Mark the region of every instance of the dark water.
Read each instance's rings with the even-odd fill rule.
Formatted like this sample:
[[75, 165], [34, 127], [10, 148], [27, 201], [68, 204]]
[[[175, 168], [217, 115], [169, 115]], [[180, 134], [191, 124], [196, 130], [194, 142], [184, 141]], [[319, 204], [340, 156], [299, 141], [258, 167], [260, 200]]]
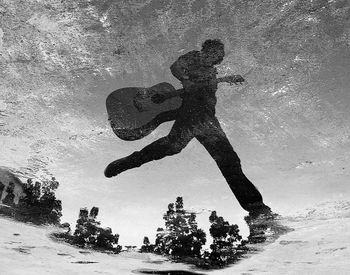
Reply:
[[202, 273], [197, 273], [188, 271], [176, 270], [161, 270], [163, 271], [155, 270], [136, 270], [132, 272], [138, 274], [153, 274], [170, 275], [205, 275]]
[[90, 264], [97, 263], [99, 262], [89, 261], [75, 261], [77, 262], [72, 262], [70, 263], [79, 264]]

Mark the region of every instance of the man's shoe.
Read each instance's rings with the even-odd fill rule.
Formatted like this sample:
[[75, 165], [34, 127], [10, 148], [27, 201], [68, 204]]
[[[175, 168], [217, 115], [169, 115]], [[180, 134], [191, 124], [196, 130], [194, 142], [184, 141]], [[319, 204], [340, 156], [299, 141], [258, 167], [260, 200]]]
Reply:
[[110, 178], [114, 176], [116, 176], [122, 172], [128, 169], [122, 167], [125, 166], [124, 162], [126, 162], [122, 159], [111, 162], [104, 171], [104, 173], [105, 177]]
[[261, 202], [257, 202], [259, 203], [251, 203], [244, 207], [249, 212], [249, 216], [254, 217], [256, 217], [260, 215], [264, 215], [268, 216], [273, 214], [273, 213], [270, 207]]
[[139, 158], [139, 152], [135, 152], [130, 155], [126, 157], [116, 160], [110, 163], [106, 168], [104, 172], [105, 176], [108, 178], [110, 178], [119, 174], [129, 169], [136, 168], [134, 167], [139, 167], [142, 163]]
[[258, 208], [254, 211], [250, 212], [249, 215], [244, 218], [249, 228], [250, 232], [248, 239], [249, 243], [261, 243], [269, 240], [271, 241], [278, 238], [278, 237], [293, 230], [286, 226], [281, 223], [282, 217], [278, 214], [273, 212], [269, 207], [265, 205], [265, 207]]

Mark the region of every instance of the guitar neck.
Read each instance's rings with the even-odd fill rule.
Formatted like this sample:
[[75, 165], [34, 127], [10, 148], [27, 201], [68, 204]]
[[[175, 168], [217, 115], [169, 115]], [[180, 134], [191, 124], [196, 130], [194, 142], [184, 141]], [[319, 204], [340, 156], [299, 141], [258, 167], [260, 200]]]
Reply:
[[217, 83], [228, 82], [230, 82], [235, 75], [229, 75], [231, 76], [226, 76], [217, 78]]

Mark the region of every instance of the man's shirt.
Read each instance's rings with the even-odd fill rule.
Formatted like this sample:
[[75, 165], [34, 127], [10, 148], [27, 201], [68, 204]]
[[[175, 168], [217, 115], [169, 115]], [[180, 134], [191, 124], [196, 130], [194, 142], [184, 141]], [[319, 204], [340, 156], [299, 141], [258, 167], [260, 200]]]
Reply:
[[170, 68], [172, 73], [175, 77], [181, 81], [186, 77], [193, 82], [201, 82], [205, 81], [216, 80], [217, 71], [214, 66], [208, 66], [203, 63], [201, 57], [200, 51], [191, 51], [179, 57], [177, 61]]
[[191, 89], [186, 91], [182, 96], [183, 100], [181, 111], [188, 117], [198, 115], [205, 113], [212, 115], [215, 115], [215, 107], [217, 100], [215, 95], [217, 88], [216, 78], [217, 72], [216, 67], [205, 65], [202, 59], [200, 51], [191, 51], [179, 57], [178, 59], [170, 68], [173, 75], [182, 82], [187, 79], [195, 83]]

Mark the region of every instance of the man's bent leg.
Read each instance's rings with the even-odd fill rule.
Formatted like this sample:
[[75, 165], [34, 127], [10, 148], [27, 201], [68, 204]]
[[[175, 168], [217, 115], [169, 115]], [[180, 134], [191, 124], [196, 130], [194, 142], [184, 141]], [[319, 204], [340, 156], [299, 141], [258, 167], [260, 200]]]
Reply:
[[163, 112], [157, 115], [156, 117], [146, 124], [134, 130], [136, 138], [137, 139], [141, 137], [144, 137], [148, 135], [152, 132], [161, 124], [165, 122], [171, 121], [176, 119], [178, 115], [178, 111], [176, 108], [175, 110], [171, 110]]
[[180, 124], [176, 122], [168, 136], [159, 139], [145, 147], [141, 150], [137, 151], [126, 157], [113, 162], [108, 165], [104, 172], [106, 177], [112, 177], [117, 175], [127, 170], [138, 167], [145, 163], [156, 160], [179, 153], [190, 141], [193, 137], [192, 134], [186, 127], [182, 128], [181, 122]]
[[226, 180], [230, 188], [243, 208], [250, 213], [259, 212], [270, 211], [270, 208], [266, 206], [263, 202], [262, 196], [255, 186], [249, 180], [244, 174], [241, 167], [240, 160], [220, 126], [218, 120], [214, 119], [211, 121], [204, 122], [204, 128], [199, 135], [195, 135], [198, 140], [206, 149], [216, 162], [219, 168]]

